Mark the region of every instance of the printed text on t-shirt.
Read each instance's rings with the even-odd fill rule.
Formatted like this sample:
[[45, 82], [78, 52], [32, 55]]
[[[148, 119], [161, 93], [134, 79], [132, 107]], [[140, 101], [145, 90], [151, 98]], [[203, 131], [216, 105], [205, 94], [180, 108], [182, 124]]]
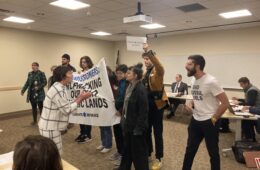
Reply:
[[191, 92], [194, 100], [203, 100], [203, 96], [202, 91], [199, 90], [200, 86], [199, 88], [199, 85], [193, 85], [192, 88]]

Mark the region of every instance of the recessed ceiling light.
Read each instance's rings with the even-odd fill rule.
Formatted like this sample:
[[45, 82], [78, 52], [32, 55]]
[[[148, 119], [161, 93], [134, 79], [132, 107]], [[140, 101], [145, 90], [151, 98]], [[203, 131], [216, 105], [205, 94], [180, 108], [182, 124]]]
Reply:
[[13, 16], [9, 16], [11, 17], [8, 17], [2, 20], [4, 20], [5, 21], [18, 23], [25, 24], [30, 23], [35, 21], [30, 19], [19, 17]]
[[141, 25], [140, 27], [147, 29], [154, 29], [163, 28], [166, 26], [162, 25], [155, 23], [154, 23], [152, 24]]
[[90, 33], [93, 35], [104, 36], [111, 35], [113, 34], [105, 32], [99, 31], [97, 32]]
[[73, 0], [56, 0], [58, 1], [51, 2], [50, 5], [57, 6], [59, 7], [68, 9], [73, 10], [81, 9], [83, 8], [90, 7], [90, 5], [79, 1]]
[[240, 17], [251, 16], [252, 14], [249, 10], [245, 9], [244, 10], [240, 10], [228, 12], [218, 14], [220, 15], [220, 16], [227, 19]]

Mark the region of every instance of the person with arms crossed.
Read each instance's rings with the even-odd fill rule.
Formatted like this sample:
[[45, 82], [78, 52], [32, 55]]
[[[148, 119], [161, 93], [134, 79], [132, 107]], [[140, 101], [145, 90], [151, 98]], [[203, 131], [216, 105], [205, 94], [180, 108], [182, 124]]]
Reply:
[[123, 111], [121, 120], [124, 138], [124, 149], [122, 157], [122, 160], [120, 165], [119, 170], [131, 170], [132, 163], [134, 164], [135, 170], [149, 170], [148, 161], [148, 153], [146, 136], [148, 125], [148, 103], [147, 92], [144, 86], [141, 81], [143, 75], [142, 64], [137, 64], [137, 65], [129, 67], [127, 74], [127, 80], [129, 81], [129, 85], [126, 91], [124, 101]]

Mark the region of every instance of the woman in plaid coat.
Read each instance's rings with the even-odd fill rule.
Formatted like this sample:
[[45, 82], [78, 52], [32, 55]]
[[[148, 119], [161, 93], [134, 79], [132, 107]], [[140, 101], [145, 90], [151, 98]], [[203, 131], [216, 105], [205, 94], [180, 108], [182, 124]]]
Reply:
[[60, 153], [62, 153], [62, 147], [61, 132], [67, 129], [69, 119], [69, 115], [76, 111], [77, 105], [87, 98], [91, 97], [92, 93], [83, 91], [79, 95], [74, 101], [70, 101], [67, 94], [66, 85], [69, 85], [72, 81], [73, 77], [73, 73], [69, 67], [65, 66], [59, 66], [54, 70], [53, 74], [55, 82], [48, 91], [45, 98], [44, 103], [44, 107], [38, 124], [40, 133], [41, 135], [46, 137], [52, 139], [56, 145]]

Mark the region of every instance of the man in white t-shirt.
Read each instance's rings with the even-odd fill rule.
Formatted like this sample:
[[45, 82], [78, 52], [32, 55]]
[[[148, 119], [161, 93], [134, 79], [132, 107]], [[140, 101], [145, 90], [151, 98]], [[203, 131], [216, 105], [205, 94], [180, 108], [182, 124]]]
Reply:
[[193, 97], [193, 101], [187, 104], [186, 109], [193, 112], [192, 118], [188, 128], [188, 140], [183, 165], [183, 170], [191, 170], [192, 164], [197, 151], [202, 140], [205, 138], [206, 145], [210, 158], [211, 170], [220, 170], [220, 160], [218, 143], [219, 139], [219, 134], [218, 130], [219, 122], [218, 120], [226, 110], [229, 104], [228, 99], [224, 91], [219, 84], [216, 78], [204, 72], [205, 61], [202, 55], [193, 55], [189, 56], [186, 65], [187, 74], [189, 77], [194, 76], [191, 83], [191, 92]]

